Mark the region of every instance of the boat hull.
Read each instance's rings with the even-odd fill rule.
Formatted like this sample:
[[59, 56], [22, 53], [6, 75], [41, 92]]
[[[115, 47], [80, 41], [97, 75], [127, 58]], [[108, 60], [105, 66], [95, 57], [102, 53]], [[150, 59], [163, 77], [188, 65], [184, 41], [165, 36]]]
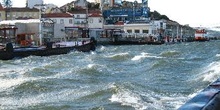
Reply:
[[78, 46], [66, 47], [47, 48], [41, 48], [37, 47], [39, 48], [34, 47], [18, 48], [14, 48], [13, 52], [4, 51], [0, 51], [0, 60], [8, 60], [12, 59], [16, 57], [16, 58], [20, 58], [29, 56], [33, 55], [34, 56], [48, 56], [55, 55], [66, 54], [72, 51], [76, 51], [87, 52], [94, 51], [95, 49], [95, 44], [92, 42]]
[[0, 52], [0, 60], [9, 60], [14, 58], [14, 56], [13, 52], [1, 51]]

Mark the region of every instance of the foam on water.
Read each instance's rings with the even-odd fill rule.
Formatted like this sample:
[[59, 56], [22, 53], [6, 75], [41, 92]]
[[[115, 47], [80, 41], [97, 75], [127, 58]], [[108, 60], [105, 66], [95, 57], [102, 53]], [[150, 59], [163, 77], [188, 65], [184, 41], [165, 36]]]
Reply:
[[220, 54], [216, 54], [216, 57], [220, 57]]
[[135, 61], [136, 61], [146, 58], [164, 58], [159, 56], [158, 56], [150, 54], [151, 53], [146, 53], [142, 52], [141, 55], [137, 55], [135, 56], [130, 60]]
[[134, 107], [134, 108], [139, 110], [143, 110], [147, 108], [147, 104], [143, 101], [139, 95], [131, 92], [129, 91], [121, 91], [117, 93], [112, 95], [112, 96], [109, 100], [113, 102], [117, 102], [122, 104], [123, 105]]
[[126, 56], [130, 54], [127, 52], [125, 53], [119, 53], [107, 56], [105, 57], [111, 58], [123, 56]]
[[200, 70], [199, 69], [200, 73], [200, 74], [195, 75], [198, 77], [194, 79], [197, 80], [201, 80], [201, 79], [206, 82], [209, 81], [207, 82], [212, 82], [216, 80], [218, 77], [219, 79], [220, 74], [219, 76], [220, 71], [219, 67], [220, 69], [220, 62], [215, 62], [211, 63], [207, 66], [203, 68]]
[[176, 56], [180, 54], [180, 52], [173, 50], [169, 51], [165, 51], [160, 54], [162, 57], [171, 57]]
[[205, 67], [204, 71], [203, 71], [201, 76], [203, 79], [203, 81], [213, 82], [215, 80], [220, 76], [220, 68], [219, 70], [220, 66], [220, 62], [214, 62], [210, 64], [206, 67]]

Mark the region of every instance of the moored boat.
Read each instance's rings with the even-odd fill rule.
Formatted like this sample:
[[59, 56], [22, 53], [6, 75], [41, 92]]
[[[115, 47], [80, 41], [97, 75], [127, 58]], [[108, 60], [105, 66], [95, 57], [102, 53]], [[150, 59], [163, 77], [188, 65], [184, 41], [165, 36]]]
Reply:
[[[31, 46], [27, 47], [19, 47], [13, 48], [13, 47], [12, 43], [7, 43], [5, 48], [0, 50], [0, 60], [8, 60], [12, 59], [16, 57], [16, 58], [20, 58], [29, 56], [33, 55], [34, 56], [48, 56], [55, 55], [66, 54], [72, 51], [78, 51], [85, 52], [94, 51], [96, 47], [95, 40], [94, 42], [92, 38], [90, 41], [86, 42], [85, 41], [81, 42], [70, 42], [75, 45], [63, 45], [62, 46], [55, 43], [48, 43], [46, 46], [36, 47]], [[62, 43], [64, 44], [64, 42]]]
[[205, 29], [197, 29], [195, 32], [195, 37], [194, 41], [209, 41], [209, 38], [207, 37], [207, 33]]
[[177, 110], [219, 110], [220, 108], [220, 79], [217, 79], [216, 81], [210, 84], [210, 85], [200, 92], [198, 94], [188, 101]]
[[149, 36], [138, 36], [134, 34], [134, 36], [127, 36], [129, 35], [128, 33], [124, 33], [124, 32], [118, 29], [112, 29], [111, 32], [110, 37], [108, 42], [110, 42], [107, 44], [116, 45], [142, 45], [146, 44], [151, 45], [159, 45], [164, 44], [164, 41], [162, 40], [158, 40], [158, 38], [157, 37]]

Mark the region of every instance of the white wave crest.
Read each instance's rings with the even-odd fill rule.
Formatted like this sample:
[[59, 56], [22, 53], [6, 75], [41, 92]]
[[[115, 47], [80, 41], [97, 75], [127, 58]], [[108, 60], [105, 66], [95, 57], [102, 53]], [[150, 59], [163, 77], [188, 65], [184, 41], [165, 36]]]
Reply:
[[130, 54], [126, 52], [127, 53], [119, 53], [107, 56], [107, 57], [111, 58], [119, 56], [125, 56]]
[[220, 75], [220, 68], [219, 70], [220, 66], [220, 62], [214, 62], [212, 63], [205, 68], [207, 68], [203, 73], [202, 78], [203, 76], [203, 81], [207, 81], [212, 82], [217, 79]]
[[122, 104], [123, 105], [129, 106], [133, 107], [138, 110], [145, 110], [147, 107], [145, 103], [141, 98], [140, 96], [134, 93], [133, 93], [126, 91], [122, 91], [116, 94], [113, 94], [111, 98], [109, 100], [113, 102], [118, 102]]
[[140, 60], [144, 58], [162, 58], [164, 57], [159, 57], [154, 55], [148, 54], [150, 53], [143, 53], [145, 52], [141, 53], [141, 55], [134, 56], [131, 60], [134, 61]]
[[216, 54], [216, 57], [220, 57], [220, 54]]

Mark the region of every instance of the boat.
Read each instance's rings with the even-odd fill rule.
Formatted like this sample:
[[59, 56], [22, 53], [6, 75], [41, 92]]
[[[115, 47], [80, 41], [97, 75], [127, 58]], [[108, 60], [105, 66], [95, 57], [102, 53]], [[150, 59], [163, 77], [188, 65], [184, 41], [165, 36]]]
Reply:
[[5, 47], [6, 48], [1, 49], [0, 52], [0, 60], [10, 60], [14, 58], [21, 58], [33, 55], [34, 56], [48, 56], [55, 55], [66, 54], [72, 51], [76, 51], [87, 52], [93, 51], [96, 49], [96, 45], [94, 39], [90, 38], [92, 39], [90, 41], [74, 42], [60, 42], [58, 43], [48, 42], [46, 46], [37, 46], [19, 47], [14, 47], [12, 43], [7, 43]]
[[109, 30], [106, 30], [105, 34], [106, 32], [107, 34], [109, 33], [109, 36], [110, 37], [106, 37], [104, 38], [108, 38], [108, 43], [106, 44], [115, 45], [142, 45], [146, 44], [151, 45], [159, 45], [164, 44], [164, 41], [162, 40], [157, 40], [157, 38], [152, 36], [141, 37], [133, 36], [127, 36], [129, 35], [125, 33], [120, 29], [110, 29], [109, 32], [107, 32]]
[[[62, 39], [54, 40], [53, 37], [49, 38], [45, 41], [42, 42], [42, 39], [39, 35], [39, 38], [34, 37], [35, 33], [26, 32], [24, 33], [17, 33], [17, 29], [19, 29], [14, 25], [0, 25], [0, 60], [9, 60], [15, 58], [21, 58], [33, 55], [34, 56], [46, 56], [55, 55], [66, 54], [70, 52], [71, 51], [78, 51], [85, 52], [94, 51], [96, 48], [96, 41], [94, 37], [92, 37], [89, 39], [85, 39], [81, 40], [73, 39], [68, 41], [64, 40], [64, 42]], [[35, 40], [38, 39], [40, 40]]]
[[207, 36], [207, 31], [204, 29], [197, 29], [195, 32], [195, 37], [194, 41], [209, 41], [209, 38]]
[[219, 110], [220, 108], [220, 79], [218, 79], [209, 85], [195, 96], [188, 101], [177, 110]]

